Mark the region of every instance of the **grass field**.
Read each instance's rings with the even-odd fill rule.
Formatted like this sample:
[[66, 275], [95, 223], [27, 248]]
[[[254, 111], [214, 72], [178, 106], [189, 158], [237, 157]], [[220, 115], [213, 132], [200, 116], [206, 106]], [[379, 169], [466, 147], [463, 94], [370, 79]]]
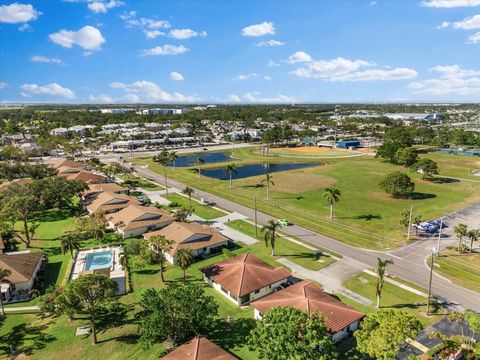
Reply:
[[457, 284], [475, 291], [480, 292], [480, 253], [473, 253], [459, 254], [453, 250], [443, 250], [440, 257], [435, 260], [439, 267], [434, 267], [434, 271], [446, 277]]
[[439, 170], [439, 174], [445, 176], [455, 177], [457, 178], [475, 180], [480, 182], [480, 176], [471, 176], [470, 171], [475, 169], [480, 170], [480, 157], [473, 157], [457, 155], [441, 154], [430, 153], [420, 156], [422, 157], [429, 158], [437, 162]]
[[[224, 216], [227, 214], [211, 207], [212, 206], [203, 205], [197, 202], [192, 199], [192, 207], [194, 211], [194, 214], [199, 216], [204, 219], [209, 220]], [[178, 194], [171, 194], [168, 198], [171, 202], [179, 204], [179, 206], [184, 207], [189, 207], [190, 205], [188, 198]]]
[[309, 157], [316, 158], [335, 157], [350, 156], [356, 153], [348, 150], [335, 149], [324, 147], [316, 147], [312, 146], [310, 147], [281, 148], [273, 148], [269, 150], [269, 156], [290, 157]]
[[[480, 201], [480, 183], [463, 181], [459, 182], [440, 181], [432, 182], [422, 180], [420, 175], [402, 167], [390, 164], [374, 158], [364, 156], [323, 160], [303, 159], [304, 161], [317, 162], [319, 166], [272, 174], [275, 185], [271, 187], [271, 201], [266, 200], [266, 189], [257, 186], [264, 176], [256, 176], [233, 181], [233, 189], [229, 189], [228, 182], [196, 175], [193, 168], [178, 168], [175, 172], [170, 171], [169, 176], [191, 186], [253, 208], [253, 196], [257, 194], [257, 205], [260, 210], [278, 218], [286, 218], [293, 222], [355, 246], [373, 249], [393, 249], [405, 244], [399, 220], [401, 211], [413, 205], [416, 214], [422, 214], [425, 220], [433, 219]], [[413, 199], [393, 199], [382, 191], [377, 185], [385, 175], [396, 170], [406, 172], [416, 183], [416, 192]], [[232, 150], [238, 166], [245, 164], [271, 162], [280, 163], [303, 161], [299, 158], [294, 159], [267, 157], [256, 154], [252, 147]], [[342, 191], [341, 201], [334, 208], [335, 220], [328, 219], [328, 205], [323, 196], [325, 187], [334, 184]], [[162, 174], [162, 166], [148, 158], [132, 160], [137, 164], [146, 165], [152, 170]], [[471, 164], [463, 164], [464, 157], [457, 157], [457, 167], [461, 167], [466, 173]], [[441, 155], [436, 158], [442, 173], [443, 161], [449, 161], [450, 155]], [[222, 167], [226, 164], [205, 164], [204, 168]]]

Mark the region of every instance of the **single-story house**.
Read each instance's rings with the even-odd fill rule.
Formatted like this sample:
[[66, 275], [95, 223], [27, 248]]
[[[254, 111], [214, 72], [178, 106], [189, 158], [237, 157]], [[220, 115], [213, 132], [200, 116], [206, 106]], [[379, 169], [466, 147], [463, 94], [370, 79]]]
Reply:
[[0, 284], [0, 293], [4, 301], [8, 301], [13, 296], [16, 291], [23, 290], [30, 290], [33, 286], [38, 272], [41, 266], [43, 257], [42, 253], [25, 252], [13, 252], [2, 254], [0, 254], [0, 268], [10, 270], [11, 274], [7, 277], [6, 282]]
[[81, 172], [82, 170], [82, 169], [74, 167], [62, 166], [57, 169], [57, 176], [63, 177], [67, 178], [67, 177]]
[[196, 336], [196, 337], [173, 350], [161, 359], [168, 360], [237, 360], [237, 357], [234, 356], [206, 338], [202, 336]]
[[160, 230], [144, 234], [144, 238], [149, 239], [154, 236], [164, 236], [166, 239], [174, 241], [173, 248], [168, 252], [164, 254], [168, 262], [175, 264], [177, 251], [184, 248], [190, 249], [195, 257], [205, 257], [217, 254], [221, 251], [221, 249], [228, 246], [230, 240], [215, 229], [205, 226], [195, 222], [190, 223], [174, 222]]
[[52, 165], [53, 168], [58, 169], [62, 167], [66, 167], [75, 168], [86, 170], [88, 167], [87, 163], [81, 162], [65, 159], [60, 159]]
[[114, 229], [117, 233], [121, 234], [123, 238], [127, 238], [136, 237], [148, 232], [150, 232], [164, 227], [175, 221], [172, 215], [167, 211], [151, 206], [130, 205], [125, 208], [113, 214], [106, 216], [107, 221], [110, 228]]
[[240, 306], [267, 295], [273, 292], [276, 287], [285, 282], [292, 276], [284, 267], [274, 267], [266, 263], [249, 253], [246, 253], [224, 261], [217, 264], [200, 269], [206, 282], [233, 302]]
[[72, 174], [66, 177], [69, 180], [79, 180], [84, 182], [88, 184], [102, 183], [106, 183], [107, 178], [105, 176], [97, 174], [81, 170], [83, 171], [77, 172], [79, 173]]
[[107, 192], [118, 194], [128, 194], [129, 190], [128, 187], [124, 187], [119, 185], [116, 183], [103, 183], [99, 184], [89, 184], [88, 188], [83, 194], [84, 199], [91, 199], [99, 195], [100, 193]]
[[333, 341], [338, 341], [359, 328], [359, 324], [365, 315], [327, 293], [319, 286], [315, 282], [304, 280], [295, 284], [254, 301], [250, 304], [254, 309], [254, 316], [258, 321], [269, 310], [275, 307], [288, 306], [296, 308], [307, 313], [316, 312], [320, 314], [324, 317], [326, 326], [330, 329]]
[[106, 191], [99, 194], [91, 203], [86, 206], [87, 209], [90, 214], [101, 211], [107, 214], [116, 212], [121, 210], [131, 205], [139, 205], [140, 203], [136, 198], [123, 194], [118, 194]]

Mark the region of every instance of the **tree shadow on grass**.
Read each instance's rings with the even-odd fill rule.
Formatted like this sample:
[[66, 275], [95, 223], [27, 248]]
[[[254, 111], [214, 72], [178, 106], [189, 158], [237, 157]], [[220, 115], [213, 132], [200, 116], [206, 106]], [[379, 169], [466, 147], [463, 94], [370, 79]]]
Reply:
[[50, 262], [46, 264], [45, 268], [45, 272], [44, 285], [42, 291], [44, 294], [44, 290], [48, 288], [50, 285], [55, 284], [58, 278], [62, 265], [62, 261], [59, 261], [55, 262]]
[[31, 326], [25, 323], [14, 326], [10, 332], [0, 337], [0, 353], [9, 354], [16, 354], [23, 353], [27, 355], [32, 355], [34, 351], [45, 348], [50, 343], [57, 339], [53, 336], [45, 333], [44, 331], [47, 330], [49, 324], [45, 324], [40, 326]]
[[239, 318], [228, 321], [224, 319], [219, 319], [212, 324], [211, 328], [207, 329], [207, 337], [221, 347], [227, 349], [232, 349], [244, 345], [247, 337], [252, 329], [255, 327], [255, 320], [252, 318]]
[[135, 270], [130, 272], [135, 273], [141, 275], [153, 275], [159, 273], [159, 270], [157, 269], [138, 269], [140, 270]]
[[316, 251], [318, 252], [300, 252], [293, 254], [276, 254], [276, 256], [281, 257], [289, 258], [302, 259], [308, 259], [314, 261], [316, 261], [326, 257], [330, 258], [330, 256], [320, 251]]
[[50, 247], [48, 248], [40, 246], [36, 247], [37, 246], [31, 246], [31, 248], [35, 248], [42, 249], [43, 253], [47, 256], [49, 257], [52, 256], [59, 255], [63, 254], [61, 248], [59, 247]]
[[122, 303], [114, 302], [106, 306], [102, 306], [97, 309], [96, 316], [98, 326], [99, 330], [104, 331], [110, 328], [123, 326], [129, 323], [133, 322], [133, 320], [128, 318], [129, 313], [132, 309], [132, 307]]
[[449, 178], [441, 177], [435, 177], [431, 179], [430, 178], [430, 182], [438, 184], [455, 183], [460, 182], [460, 180], [458, 179]]
[[70, 211], [68, 210], [47, 210], [49, 211], [45, 211], [37, 213], [36, 213], [31, 217], [30, 221], [37, 222], [51, 222], [64, 220], [73, 216], [75, 215]]
[[382, 219], [382, 216], [377, 214], [363, 214], [361, 215], [352, 216], [342, 217], [336, 217], [339, 219], [360, 220], [363, 220], [368, 221], [373, 220]]
[[410, 199], [415, 200], [424, 200], [434, 198], [438, 196], [434, 194], [422, 193], [414, 192], [410, 194]]

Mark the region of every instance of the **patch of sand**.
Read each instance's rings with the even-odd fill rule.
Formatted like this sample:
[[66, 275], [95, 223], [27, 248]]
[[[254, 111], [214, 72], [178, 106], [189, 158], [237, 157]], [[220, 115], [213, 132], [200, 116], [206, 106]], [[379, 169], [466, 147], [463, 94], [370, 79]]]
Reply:
[[304, 153], [321, 153], [331, 151], [334, 149], [327, 147], [318, 147], [312, 146], [310, 147], [301, 147], [289, 148], [287, 149], [293, 152]]

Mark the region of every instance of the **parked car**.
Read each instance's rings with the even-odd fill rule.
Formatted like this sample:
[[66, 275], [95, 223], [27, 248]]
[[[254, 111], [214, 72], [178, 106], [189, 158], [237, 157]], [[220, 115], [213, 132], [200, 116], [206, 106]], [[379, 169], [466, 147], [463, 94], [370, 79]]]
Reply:
[[280, 219], [277, 221], [281, 224], [279, 225], [286, 226], [292, 225], [292, 223], [286, 219]]

